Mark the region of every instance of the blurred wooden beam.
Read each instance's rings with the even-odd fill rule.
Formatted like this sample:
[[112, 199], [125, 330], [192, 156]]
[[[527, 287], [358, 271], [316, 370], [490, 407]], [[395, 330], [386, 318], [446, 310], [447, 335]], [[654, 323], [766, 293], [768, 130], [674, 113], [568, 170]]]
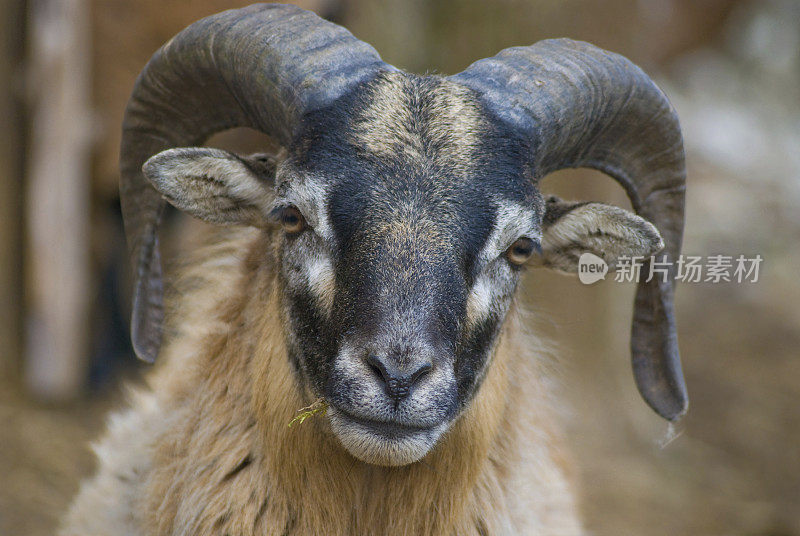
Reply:
[[22, 1], [4, 0], [0, 4], [0, 115], [3, 119], [3, 124], [0, 128], [0, 342], [0, 374], [7, 377], [17, 374], [21, 347], [21, 319], [22, 311], [21, 298], [21, 231], [22, 137], [23, 129], [21, 104], [19, 100], [19, 80], [22, 53], [24, 9]]
[[29, 6], [29, 89], [32, 104], [26, 199], [27, 253], [26, 257], [27, 339], [24, 375], [28, 388], [37, 396], [48, 399], [64, 399], [78, 394], [86, 378], [88, 315], [89, 187], [90, 183], [89, 138], [89, 47], [88, 8], [85, 0], [38, 0]]

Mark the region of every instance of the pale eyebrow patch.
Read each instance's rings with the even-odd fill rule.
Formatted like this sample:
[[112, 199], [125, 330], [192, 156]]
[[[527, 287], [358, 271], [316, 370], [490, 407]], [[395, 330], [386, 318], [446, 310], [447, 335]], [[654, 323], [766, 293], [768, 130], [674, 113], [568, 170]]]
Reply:
[[300, 176], [293, 176], [291, 180], [283, 182], [278, 188], [279, 193], [274, 202], [274, 207], [293, 205], [300, 210], [310, 225], [318, 235], [327, 241], [333, 240], [333, 229], [328, 217], [327, 205], [329, 196], [329, 188], [327, 182], [323, 178], [308, 174], [304, 174]]
[[478, 265], [485, 265], [501, 255], [514, 241], [523, 236], [530, 238], [537, 241], [541, 241], [542, 235], [541, 230], [536, 223], [536, 212], [531, 208], [506, 200], [496, 200], [498, 208], [495, 223], [491, 233], [478, 256]]
[[295, 264], [301, 268], [305, 281], [301, 277], [294, 280], [294, 285], [307, 288], [328, 316], [332, 311], [335, 292], [335, 272], [329, 249], [334, 237], [332, 226], [329, 220], [327, 208], [329, 193], [329, 183], [325, 178], [308, 173], [298, 173], [288, 172], [288, 177], [279, 173], [277, 187], [278, 193], [272, 208], [293, 205], [300, 210], [313, 231], [307, 238], [305, 245], [301, 246], [292, 254]]
[[496, 293], [500, 290], [505, 291], [510, 275], [508, 271], [499, 268], [492, 270], [486, 270], [498, 259], [513, 242], [522, 236], [526, 236], [535, 240], [541, 240], [541, 231], [535, 224], [535, 212], [530, 208], [504, 200], [497, 200], [498, 210], [493, 231], [485, 243], [478, 257], [479, 273], [468, 296], [466, 313], [468, 325], [473, 326], [487, 318], [498, 306]]

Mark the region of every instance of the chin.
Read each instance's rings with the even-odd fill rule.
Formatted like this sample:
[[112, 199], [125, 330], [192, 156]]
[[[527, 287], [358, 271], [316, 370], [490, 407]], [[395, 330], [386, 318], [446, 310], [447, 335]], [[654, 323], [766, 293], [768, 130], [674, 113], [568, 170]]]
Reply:
[[446, 423], [430, 427], [412, 427], [394, 423], [373, 421], [353, 416], [331, 406], [327, 412], [333, 432], [345, 449], [354, 457], [366, 463], [383, 466], [404, 466], [420, 460], [432, 449], [447, 427]]

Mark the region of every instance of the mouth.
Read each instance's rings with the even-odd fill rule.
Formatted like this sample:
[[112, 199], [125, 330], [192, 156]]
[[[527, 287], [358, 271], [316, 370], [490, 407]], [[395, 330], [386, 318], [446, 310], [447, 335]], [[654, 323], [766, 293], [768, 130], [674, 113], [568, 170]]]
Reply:
[[353, 415], [332, 405], [327, 410], [333, 432], [348, 452], [355, 457], [367, 463], [385, 466], [401, 466], [415, 462], [424, 457], [433, 447], [446, 428], [446, 423], [430, 427], [416, 427], [393, 422], [369, 420]]

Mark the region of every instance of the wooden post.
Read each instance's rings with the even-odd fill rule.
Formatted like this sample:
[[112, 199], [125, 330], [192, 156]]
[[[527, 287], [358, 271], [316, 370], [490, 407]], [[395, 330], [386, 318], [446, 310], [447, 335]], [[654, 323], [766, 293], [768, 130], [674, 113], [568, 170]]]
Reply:
[[38, 0], [31, 3], [29, 37], [29, 87], [32, 98], [29, 160], [27, 167], [26, 217], [27, 243], [26, 259], [27, 337], [24, 377], [28, 387], [34, 394], [47, 399], [61, 399], [71, 397], [78, 393], [86, 377], [88, 317], [89, 186], [90, 182], [89, 145], [89, 48], [88, 7], [85, 0]]
[[21, 2], [3, 0], [0, 4], [0, 116], [3, 120], [0, 124], [0, 374], [6, 377], [17, 375], [21, 346], [21, 265], [21, 236], [22, 132], [22, 118], [18, 79], [21, 71], [23, 6]]

